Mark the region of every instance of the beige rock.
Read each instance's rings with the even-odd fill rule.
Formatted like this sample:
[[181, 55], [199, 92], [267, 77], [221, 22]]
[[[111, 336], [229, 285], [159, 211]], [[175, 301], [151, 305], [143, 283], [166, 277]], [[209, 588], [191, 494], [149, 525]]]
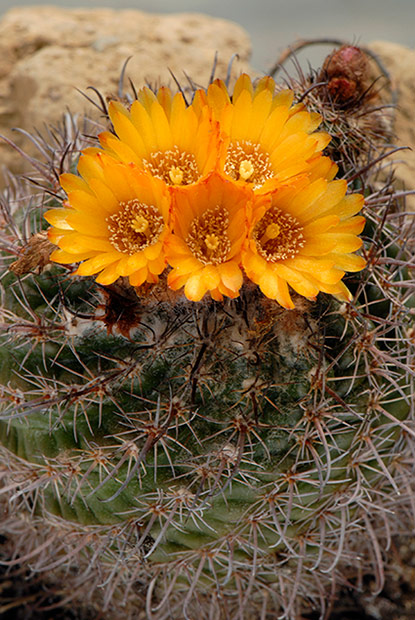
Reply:
[[[396, 89], [398, 97], [396, 113], [395, 130], [397, 137], [396, 146], [409, 146], [412, 150], [401, 151], [393, 155], [396, 161], [395, 176], [399, 184], [407, 190], [415, 191], [415, 50], [404, 47], [398, 44], [387, 42], [375, 42], [370, 45], [371, 50], [377, 54], [390, 74], [392, 82], [392, 88]], [[415, 195], [409, 195], [406, 200], [409, 210], [415, 211]]]
[[[124, 62], [130, 57], [127, 73], [138, 89], [149, 81], [153, 84], [173, 82], [169, 69], [185, 84], [185, 73], [203, 86], [207, 83], [216, 51], [219, 57], [216, 75], [224, 78], [231, 55], [238, 53], [239, 59], [234, 64], [234, 74], [249, 70], [248, 62], [251, 51], [249, 36], [241, 27], [231, 22], [197, 14], [155, 15], [135, 10], [87, 9], [64, 9], [48, 6], [11, 9], [0, 22], [0, 133], [28, 147], [28, 140], [10, 131], [13, 126], [31, 131], [35, 128], [41, 130], [45, 123], [55, 123], [68, 108], [73, 112], [94, 114], [94, 108], [76, 89], [86, 92], [87, 86], [93, 86], [106, 95], [116, 94], [119, 77]], [[2, 167], [18, 170], [22, 162], [7, 144], [0, 144], [0, 160]]]

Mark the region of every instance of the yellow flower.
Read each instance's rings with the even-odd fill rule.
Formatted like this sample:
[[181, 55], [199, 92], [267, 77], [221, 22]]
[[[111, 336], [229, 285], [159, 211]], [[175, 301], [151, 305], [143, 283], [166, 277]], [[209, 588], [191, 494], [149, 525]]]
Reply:
[[199, 90], [192, 106], [201, 111], [205, 105], [212, 109], [213, 116], [220, 124], [223, 140], [219, 168], [228, 178], [262, 192], [268, 191], [277, 184], [285, 183], [299, 175], [306, 174], [315, 163], [330, 140], [329, 134], [315, 131], [321, 122], [320, 115], [308, 112], [303, 104], [292, 105], [294, 93], [290, 90], [285, 90], [275, 93], [275, 81], [270, 77], [263, 77], [254, 88], [249, 77], [244, 74], [237, 81], [231, 99], [225, 85], [220, 79], [209, 86], [206, 96]]
[[365, 219], [356, 215], [363, 205], [363, 196], [356, 194], [345, 196], [347, 183], [343, 180], [328, 181], [322, 177], [311, 182], [304, 178], [295, 186], [287, 186], [256, 198], [251, 215], [248, 235], [242, 253], [242, 263], [249, 278], [259, 285], [262, 292], [285, 308], [294, 308], [288, 285], [299, 294], [313, 300], [320, 291], [335, 295], [343, 299], [350, 300], [351, 296], [342, 279], [346, 271], [360, 271], [365, 265], [365, 259], [352, 253], [360, 248], [362, 241], [357, 235], [363, 230]]
[[156, 95], [146, 87], [138, 93], [138, 98], [132, 104], [129, 111], [121, 103], [112, 101], [109, 105], [109, 113], [116, 135], [109, 132], [102, 132], [99, 137], [102, 147], [113, 156], [125, 163], [133, 163], [172, 186], [186, 186], [194, 183], [216, 167], [219, 145], [218, 123], [212, 121], [210, 110], [206, 107], [201, 111], [196, 112], [192, 106], [187, 106], [182, 94], [178, 93], [173, 96], [168, 88], [162, 86]]
[[173, 227], [174, 233], [169, 235], [166, 241], [166, 254], [168, 262], [173, 268], [168, 275], [168, 285], [176, 291], [183, 286], [185, 295], [190, 300], [199, 302], [208, 290], [215, 300], [222, 300], [224, 295], [234, 298], [238, 296], [243, 280], [243, 275], [239, 266], [241, 247], [246, 235], [246, 208], [252, 196], [252, 192], [225, 179], [217, 173], [213, 173], [187, 191], [183, 189], [177, 189], [173, 196]]
[[82, 262], [75, 273], [84, 277], [98, 273], [97, 282], [106, 285], [113, 283], [119, 276], [128, 276], [131, 284], [136, 287], [145, 282], [157, 282], [158, 276], [166, 266], [163, 244], [168, 230], [170, 199], [169, 193], [164, 183], [132, 165], [125, 165], [94, 149], [87, 149], [79, 160], [78, 171], [81, 176], [70, 174], [61, 174], [60, 181], [68, 196], [66, 208], [51, 209], [44, 216], [53, 228], [49, 230], [49, 239], [61, 248], [52, 253], [51, 259], [61, 264]]

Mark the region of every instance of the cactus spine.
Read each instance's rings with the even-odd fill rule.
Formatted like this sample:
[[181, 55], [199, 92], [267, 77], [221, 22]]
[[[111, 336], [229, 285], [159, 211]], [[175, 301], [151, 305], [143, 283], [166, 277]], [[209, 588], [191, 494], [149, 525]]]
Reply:
[[[252, 276], [236, 291], [222, 281], [196, 302], [195, 288], [182, 292], [171, 275], [150, 264], [143, 282], [126, 270], [109, 283], [106, 276], [73, 275], [74, 268], [51, 264], [42, 215], [47, 208], [55, 214], [66, 198], [57, 181], [57, 172], [75, 171], [80, 150], [89, 144], [71, 119], [49, 136], [48, 161], [36, 164], [35, 186], [16, 178], [2, 200], [5, 223], [2, 239], [5, 269], [2, 279], [1, 414], [0, 429], [6, 511], [3, 527], [14, 552], [7, 565], [25, 564], [57, 581], [59, 591], [109, 615], [137, 618], [144, 608], [148, 618], [296, 618], [307, 601], [324, 612], [330, 589], [363, 571], [374, 571], [379, 589], [383, 582], [383, 548], [399, 524], [399, 512], [409, 511], [414, 436], [413, 371], [414, 347], [410, 239], [402, 202], [372, 162], [384, 152], [385, 143], [373, 140], [367, 152], [355, 149], [360, 130], [352, 116], [377, 114], [370, 99], [334, 100], [331, 92], [314, 90], [309, 96], [331, 134], [346, 136], [328, 146], [345, 179], [352, 179], [365, 196], [364, 253], [368, 268], [346, 278], [353, 300], [340, 301], [324, 291], [312, 302], [303, 294], [291, 293], [294, 309], [263, 294]], [[134, 213], [137, 235], [142, 233], [151, 214]], [[113, 133], [102, 135], [103, 149], [118, 149]], [[299, 99], [311, 83], [292, 83]], [[245, 160], [238, 164], [241, 177], [250, 174]], [[183, 180], [176, 168], [172, 168], [171, 183]], [[301, 187], [283, 190], [304, 198]], [[213, 253], [219, 245], [213, 235], [208, 239]], [[19, 259], [8, 268], [23, 244]]]

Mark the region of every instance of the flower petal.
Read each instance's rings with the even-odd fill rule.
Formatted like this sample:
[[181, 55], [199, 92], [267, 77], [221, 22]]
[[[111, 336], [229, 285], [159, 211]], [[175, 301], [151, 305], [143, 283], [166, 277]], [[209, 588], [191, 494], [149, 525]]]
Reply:
[[271, 269], [267, 269], [260, 277], [258, 283], [263, 294], [271, 299], [275, 299], [282, 306], [287, 309], [293, 309], [294, 305], [289, 293], [287, 283], [283, 280]]

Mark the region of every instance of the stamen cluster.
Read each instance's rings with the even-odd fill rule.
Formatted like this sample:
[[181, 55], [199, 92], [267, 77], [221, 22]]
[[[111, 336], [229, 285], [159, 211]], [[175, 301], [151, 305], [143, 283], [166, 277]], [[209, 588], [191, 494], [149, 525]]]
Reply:
[[189, 300], [199, 301], [208, 293], [216, 300], [238, 296], [245, 277], [258, 284], [263, 293], [286, 308], [294, 307], [289, 288], [312, 300], [321, 291], [347, 299], [351, 296], [342, 281], [345, 271], [357, 271], [363, 268], [365, 261], [353, 253], [362, 245], [358, 236], [365, 220], [356, 214], [364, 203], [360, 195], [346, 196], [346, 182], [333, 180], [337, 167], [322, 153], [330, 138], [317, 130], [321, 117], [307, 111], [303, 104], [293, 105], [293, 93], [288, 90], [278, 91], [272, 78], [265, 77], [255, 85], [244, 75], [237, 81], [232, 97], [222, 81], [216, 79], [207, 90], [197, 90], [189, 106], [180, 92], [173, 96], [165, 87], [154, 93], [145, 87], [128, 110], [118, 102], [110, 102], [109, 113], [114, 131], [100, 134], [101, 149], [86, 149], [80, 158], [77, 175], [63, 174], [60, 182], [69, 197], [64, 208], [50, 210], [45, 217], [51, 225], [48, 238], [59, 247], [52, 255], [52, 260], [62, 263], [80, 263], [75, 273], [79, 275], [96, 275], [97, 281], [105, 285], [127, 276], [133, 286], [157, 282], [161, 273], [167, 270], [167, 285], [174, 290], [182, 289]]

